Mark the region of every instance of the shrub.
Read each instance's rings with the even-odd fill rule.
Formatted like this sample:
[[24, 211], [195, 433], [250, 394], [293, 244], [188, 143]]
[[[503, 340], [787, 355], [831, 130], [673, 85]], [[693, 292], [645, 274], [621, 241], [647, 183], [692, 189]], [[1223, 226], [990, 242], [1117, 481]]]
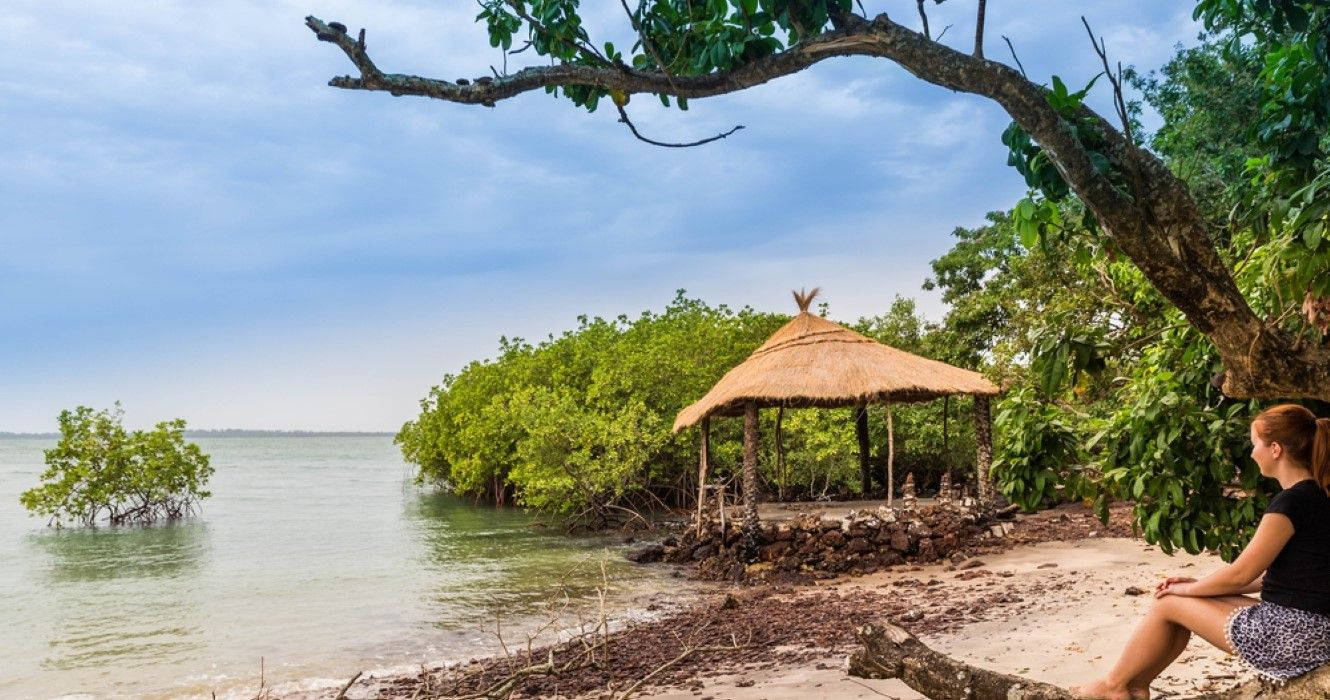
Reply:
[[122, 425], [122, 412], [118, 403], [114, 409], [97, 411], [83, 406], [59, 414], [60, 438], [57, 446], [44, 452], [46, 469], [41, 476], [42, 483], [20, 495], [20, 502], [32, 513], [49, 517], [49, 523], [58, 527], [70, 521], [92, 526], [102, 518], [111, 525], [149, 523], [162, 519], [175, 519], [192, 514], [198, 501], [211, 495], [203, 488], [213, 471], [208, 458], [197, 445], [183, 441], [184, 420], [159, 422], [153, 430], [127, 432]]

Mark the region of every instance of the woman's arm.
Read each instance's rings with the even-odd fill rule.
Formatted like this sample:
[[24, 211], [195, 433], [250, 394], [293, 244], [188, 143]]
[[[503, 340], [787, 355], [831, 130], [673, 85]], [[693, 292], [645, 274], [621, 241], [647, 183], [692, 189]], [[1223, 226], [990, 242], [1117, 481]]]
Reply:
[[1260, 591], [1262, 575], [1294, 533], [1292, 521], [1283, 513], [1269, 513], [1263, 516], [1251, 541], [1234, 562], [1197, 581], [1171, 584], [1161, 591], [1159, 595], [1180, 595], [1194, 597], [1212, 597]]
[[1238, 592], [1243, 594], [1252, 593], [1260, 593], [1263, 587], [1263, 581], [1264, 573], [1262, 575], [1239, 591]]

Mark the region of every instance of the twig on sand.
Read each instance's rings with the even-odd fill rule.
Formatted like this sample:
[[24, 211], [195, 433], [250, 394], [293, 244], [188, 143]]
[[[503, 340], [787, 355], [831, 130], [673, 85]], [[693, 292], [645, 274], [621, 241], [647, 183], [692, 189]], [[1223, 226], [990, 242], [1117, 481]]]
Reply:
[[619, 695], [617, 700], [626, 700], [644, 684], [666, 670], [680, 663], [695, 653], [702, 652], [715, 652], [740, 650], [753, 648], [757, 645], [746, 644], [741, 646], [736, 642], [726, 646], [707, 646], [689, 647], [672, 659], [666, 662], [632, 684]]
[[333, 700], [345, 700], [346, 693], [349, 689], [360, 677], [363, 673], [363, 671], [359, 671], [349, 680], [342, 687]]

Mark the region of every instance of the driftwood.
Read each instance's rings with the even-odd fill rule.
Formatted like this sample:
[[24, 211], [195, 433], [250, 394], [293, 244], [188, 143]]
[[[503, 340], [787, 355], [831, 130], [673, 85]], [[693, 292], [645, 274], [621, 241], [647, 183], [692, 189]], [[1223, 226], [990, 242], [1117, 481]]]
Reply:
[[[864, 678], [898, 678], [918, 692], [935, 700], [1069, 700], [1076, 697], [1067, 690], [1053, 685], [977, 667], [952, 658], [929, 648], [907, 631], [889, 623], [865, 625], [856, 632], [864, 648], [853, 652], [848, 659], [849, 675]], [[1258, 679], [1249, 680], [1223, 691], [1195, 696], [1199, 700], [1308, 700], [1330, 698], [1330, 664], [1279, 687]]]

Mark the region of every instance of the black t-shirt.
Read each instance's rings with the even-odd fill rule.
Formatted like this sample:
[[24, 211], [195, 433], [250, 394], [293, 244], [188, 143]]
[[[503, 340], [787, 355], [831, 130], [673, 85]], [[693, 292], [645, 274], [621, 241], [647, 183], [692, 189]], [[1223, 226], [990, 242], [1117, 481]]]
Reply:
[[1290, 519], [1295, 532], [1269, 567], [1265, 575], [1261, 595], [1263, 601], [1326, 615], [1330, 615], [1330, 498], [1314, 479], [1306, 479], [1274, 495], [1264, 513], [1281, 513]]

